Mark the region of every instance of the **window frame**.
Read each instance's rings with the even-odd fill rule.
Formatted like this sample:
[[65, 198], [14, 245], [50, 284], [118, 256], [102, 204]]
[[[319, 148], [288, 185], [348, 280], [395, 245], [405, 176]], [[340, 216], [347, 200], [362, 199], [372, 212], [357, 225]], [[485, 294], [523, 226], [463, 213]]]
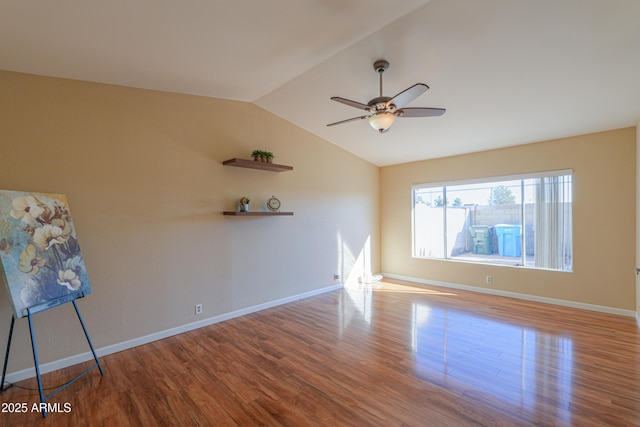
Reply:
[[[561, 269], [546, 268], [528, 265], [524, 261], [526, 257], [526, 241], [524, 232], [521, 244], [521, 262], [517, 264], [510, 264], [494, 263], [486, 261], [476, 261], [451, 257], [447, 252], [447, 208], [448, 204], [447, 193], [447, 187], [475, 184], [489, 184], [504, 181], [521, 180], [520, 204], [521, 208], [521, 225], [524, 231], [525, 223], [524, 180], [549, 177], [566, 176], [571, 176], [570, 188], [571, 198], [571, 210], [570, 214], [571, 234], [569, 241], [571, 249], [571, 254], [573, 258], [573, 229], [574, 177], [573, 168], [556, 170], [507, 175], [493, 176], [457, 180], [420, 183], [411, 185], [411, 257], [417, 259], [460, 262], [464, 263], [514, 267], [538, 270], [545, 270], [564, 273], [573, 273], [573, 259], [569, 270]], [[415, 234], [416, 224], [415, 210], [416, 202], [416, 190], [425, 189], [436, 189], [441, 188], [443, 195], [443, 231], [442, 242], [444, 246], [444, 257], [426, 256], [417, 256], [416, 251], [416, 238]]]

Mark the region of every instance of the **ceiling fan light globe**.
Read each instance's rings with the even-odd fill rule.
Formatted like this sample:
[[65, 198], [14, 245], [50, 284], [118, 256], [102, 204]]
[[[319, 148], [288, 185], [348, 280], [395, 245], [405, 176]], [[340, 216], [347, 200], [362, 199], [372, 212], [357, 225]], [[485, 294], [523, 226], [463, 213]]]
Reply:
[[381, 133], [385, 131], [392, 125], [396, 118], [396, 115], [386, 112], [382, 112], [371, 115], [368, 119], [369, 124], [375, 129]]

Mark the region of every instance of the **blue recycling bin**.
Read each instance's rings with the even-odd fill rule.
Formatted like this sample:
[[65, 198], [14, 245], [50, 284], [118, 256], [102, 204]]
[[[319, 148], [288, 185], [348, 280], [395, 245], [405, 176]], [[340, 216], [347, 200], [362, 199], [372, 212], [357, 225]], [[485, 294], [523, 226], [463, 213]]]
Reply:
[[521, 226], [519, 225], [498, 224], [494, 227], [498, 242], [498, 251], [500, 256], [519, 257], [521, 256], [521, 243], [522, 239], [521, 234]]

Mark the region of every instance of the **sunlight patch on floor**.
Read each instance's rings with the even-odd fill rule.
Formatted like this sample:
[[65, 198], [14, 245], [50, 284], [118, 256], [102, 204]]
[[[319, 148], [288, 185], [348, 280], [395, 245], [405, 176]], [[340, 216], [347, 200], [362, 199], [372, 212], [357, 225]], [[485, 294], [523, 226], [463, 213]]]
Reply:
[[361, 290], [368, 290], [376, 292], [399, 293], [424, 294], [433, 295], [453, 296], [457, 296], [457, 293], [448, 292], [420, 287], [388, 282], [384, 281], [369, 283], [360, 283], [349, 286], [348, 289]]

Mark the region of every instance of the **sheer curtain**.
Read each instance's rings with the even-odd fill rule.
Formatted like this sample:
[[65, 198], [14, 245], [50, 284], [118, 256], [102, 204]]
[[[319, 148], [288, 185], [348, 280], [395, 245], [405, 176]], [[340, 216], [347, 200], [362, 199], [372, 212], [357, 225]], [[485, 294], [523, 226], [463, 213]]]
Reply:
[[535, 212], [534, 216], [535, 232], [535, 266], [541, 268], [564, 270], [571, 270], [571, 264], [570, 243], [571, 235], [571, 207], [570, 196], [571, 175], [567, 176], [555, 176], [535, 178]]

